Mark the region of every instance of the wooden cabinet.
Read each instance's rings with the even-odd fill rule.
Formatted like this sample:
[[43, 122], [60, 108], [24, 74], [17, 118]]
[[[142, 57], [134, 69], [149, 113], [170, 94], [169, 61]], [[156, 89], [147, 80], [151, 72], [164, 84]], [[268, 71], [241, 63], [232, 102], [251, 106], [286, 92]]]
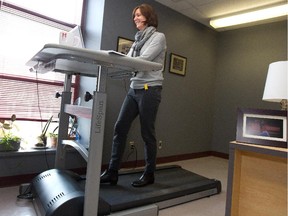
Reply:
[[231, 142], [229, 148], [229, 162], [226, 207], [226, 216], [287, 216], [287, 148], [281, 148], [257, 145], [235, 142]]

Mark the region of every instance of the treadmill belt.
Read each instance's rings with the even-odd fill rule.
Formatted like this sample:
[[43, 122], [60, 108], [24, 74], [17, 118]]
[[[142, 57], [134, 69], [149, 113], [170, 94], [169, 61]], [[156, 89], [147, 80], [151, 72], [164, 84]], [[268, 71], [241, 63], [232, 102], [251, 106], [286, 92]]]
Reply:
[[217, 193], [221, 193], [221, 183], [216, 180], [207, 178], [181, 168], [180, 166], [172, 166], [168, 167], [157, 168], [155, 175], [155, 183], [144, 187], [136, 188], [131, 185], [132, 182], [140, 178], [144, 170], [120, 174], [119, 177], [118, 184], [114, 186], [107, 184], [101, 184], [99, 197], [109, 205], [110, 205], [110, 212], [114, 212], [131, 208], [152, 204], [163, 201], [199, 192], [215, 188], [217, 188]]

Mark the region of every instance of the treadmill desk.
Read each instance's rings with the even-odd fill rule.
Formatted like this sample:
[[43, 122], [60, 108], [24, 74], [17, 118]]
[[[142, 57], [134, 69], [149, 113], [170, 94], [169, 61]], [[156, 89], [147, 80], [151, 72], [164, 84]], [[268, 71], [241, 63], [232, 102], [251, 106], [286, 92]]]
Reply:
[[[55, 167], [61, 169], [65, 169], [65, 151], [63, 143], [67, 136], [69, 121], [69, 114], [84, 117], [82, 113], [90, 112], [91, 119], [89, 153], [82, 146], [77, 143], [72, 143], [80, 147], [78, 149], [87, 162], [87, 171], [85, 191], [84, 216], [97, 215], [100, 179], [104, 133], [106, 109], [106, 76], [126, 76], [132, 72], [143, 71], [156, 71], [162, 69], [162, 64], [152, 62], [126, 56], [114, 51], [95, 51], [83, 48], [78, 48], [64, 45], [54, 44], [47, 44], [25, 64], [31, 67], [29, 71], [34, 72], [45, 73], [49, 71], [64, 73], [65, 77], [64, 90], [61, 97], [61, 106], [59, 124], [58, 144], [56, 151]], [[72, 113], [65, 113], [66, 105], [71, 104], [71, 91], [72, 75], [79, 75], [84, 76], [97, 77], [97, 81], [93, 95], [93, 103], [92, 108], [80, 107], [72, 108]]]

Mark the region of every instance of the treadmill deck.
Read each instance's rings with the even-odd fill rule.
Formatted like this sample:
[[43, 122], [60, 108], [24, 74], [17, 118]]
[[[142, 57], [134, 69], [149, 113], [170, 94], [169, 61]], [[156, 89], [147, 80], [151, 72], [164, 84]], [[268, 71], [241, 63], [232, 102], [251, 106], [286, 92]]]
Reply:
[[[117, 215], [117, 212], [129, 211], [134, 209], [136, 211], [142, 207], [151, 205], [156, 206], [157, 210], [197, 199], [214, 195], [221, 192], [221, 182], [217, 180], [207, 178], [181, 168], [180, 166], [168, 166], [163, 167], [158, 167], [155, 173], [155, 183], [144, 187], [135, 188], [130, 183], [142, 176], [143, 170], [138, 170], [120, 173], [117, 185], [101, 184], [99, 194], [98, 215]], [[34, 205], [38, 215], [44, 216], [64, 216], [67, 209], [74, 210], [69, 212], [69, 216], [81, 216], [83, 211], [83, 205], [85, 197], [85, 179], [74, 173], [66, 170], [53, 169], [44, 172], [35, 177], [32, 182], [32, 190], [35, 197], [34, 201]], [[126, 215], [122, 213], [120, 215]]]
[[144, 187], [136, 188], [131, 185], [131, 183], [142, 175], [143, 171], [138, 171], [120, 174], [117, 185], [113, 186], [109, 184], [101, 184], [99, 194], [102, 200], [106, 202], [110, 207], [110, 212], [115, 212], [127, 209], [161, 202], [197, 193], [201, 196], [197, 198], [200, 199], [202, 195], [207, 196], [207, 193], [199, 193], [203, 191], [209, 191], [208, 196], [220, 193], [221, 191], [221, 182], [216, 180], [207, 178], [186, 170], [178, 166], [170, 166], [166, 167], [157, 168], [155, 175], [155, 183]]

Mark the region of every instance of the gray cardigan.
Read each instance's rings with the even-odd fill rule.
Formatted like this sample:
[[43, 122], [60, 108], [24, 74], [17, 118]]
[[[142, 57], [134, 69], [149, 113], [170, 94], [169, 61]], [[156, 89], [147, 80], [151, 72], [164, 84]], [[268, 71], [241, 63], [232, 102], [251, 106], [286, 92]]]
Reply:
[[[134, 58], [138, 58], [154, 62], [161, 63], [164, 67], [164, 63], [166, 51], [166, 39], [164, 34], [159, 32], [154, 32], [149, 39], [145, 43], [140, 51], [140, 56]], [[163, 76], [163, 67], [162, 69], [158, 71], [142, 72], [138, 72], [135, 77], [130, 78], [131, 82], [130, 87], [134, 89], [143, 89], [145, 84], [149, 86], [162, 86], [162, 83], [164, 79]], [[131, 48], [128, 54], [126, 55], [131, 56], [132, 56], [132, 50]]]

